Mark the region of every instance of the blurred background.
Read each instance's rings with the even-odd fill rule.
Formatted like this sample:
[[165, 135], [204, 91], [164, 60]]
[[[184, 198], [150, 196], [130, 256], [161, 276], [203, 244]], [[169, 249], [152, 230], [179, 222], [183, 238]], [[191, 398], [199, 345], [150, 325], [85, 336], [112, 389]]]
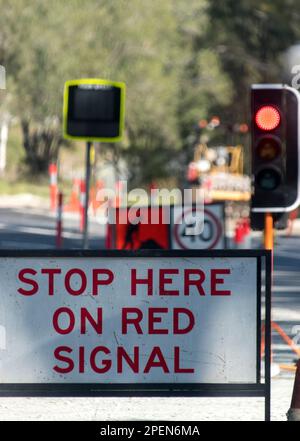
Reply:
[[[299, 17], [300, 12], [298, 0], [247, 0], [188, 0], [153, 0], [149, 2], [137, 0], [77, 0], [45, 2], [41, 0], [0, 0], [0, 63], [6, 68], [6, 90], [0, 90], [0, 228], [0, 247], [53, 246], [54, 222], [41, 216], [49, 214], [49, 185], [57, 185], [64, 194], [65, 216], [65, 246], [79, 246], [80, 232], [79, 206], [80, 194], [80, 181], [84, 176], [85, 143], [65, 141], [62, 137], [62, 106], [64, 81], [74, 78], [107, 78], [126, 82], [127, 88], [125, 138], [117, 144], [95, 143], [92, 153], [92, 191], [105, 187], [115, 187], [121, 179], [128, 180], [129, 188], [168, 188], [198, 185], [209, 191], [209, 198], [228, 202], [227, 216], [246, 216], [250, 194], [249, 165], [249, 90], [251, 83], [283, 81], [286, 74], [284, 61], [287, 49], [300, 39]], [[103, 236], [97, 237], [101, 227], [96, 222], [104, 216], [95, 201], [91, 209], [91, 247], [104, 247]], [[55, 176], [48, 176], [51, 163], [56, 166]], [[31, 235], [21, 244], [22, 235], [15, 237], [18, 232]], [[233, 209], [231, 201], [238, 202]]]

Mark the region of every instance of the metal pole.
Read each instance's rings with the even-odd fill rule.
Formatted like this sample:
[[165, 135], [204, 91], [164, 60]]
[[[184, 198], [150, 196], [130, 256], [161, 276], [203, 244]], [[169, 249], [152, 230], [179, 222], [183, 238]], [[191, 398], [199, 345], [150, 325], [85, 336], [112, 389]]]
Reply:
[[265, 306], [266, 310], [265, 315], [265, 421], [271, 421], [271, 364], [272, 360], [271, 337], [271, 293], [272, 285], [274, 242], [274, 225], [272, 213], [265, 213], [264, 246], [266, 250], [270, 250], [271, 254], [270, 258], [266, 258], [266, 289]]
[[265, 213], [265, 222], [264, 241], [264, 248], [267, 250], [273, 250], [274, 242], [274, 234], [273, 221], [273, 217], [271, 213]]
[[86, 189], [85, 200], [84, 219], [83, 240], [83, 248], [86, 249], [88, 248], [88, 215], [90, 184], [90, 179], [91, 169], [90, 156], [92, 143], [91, 142], [87, 142], [86, 147]]
[[56, 248], [61, 248], [63, 243], [62, 235], [63, 223], [63, 196], [62, 192], [59, 192], [58, 195], [57, 210], [57, 214], [56, 233]]
[[271, 297], [272, 275], [272, 261], [273, 257], [271, 256], [266, 258], [266, 265], [265, 269], [266, 273], [266, 283], [265, 306], [265, 368], [265, 421], [271, 421]]

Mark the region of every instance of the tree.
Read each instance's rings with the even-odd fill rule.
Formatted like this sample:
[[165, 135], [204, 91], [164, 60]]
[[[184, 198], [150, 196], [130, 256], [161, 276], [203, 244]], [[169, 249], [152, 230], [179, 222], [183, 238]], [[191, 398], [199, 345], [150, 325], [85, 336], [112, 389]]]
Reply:
[[173, 0], [153, 0], [146, 3], [139, 0], [74, 0], [70, 2], [34, 0], [11, 0], [9, 7], [0, 0], [3, 12], [0, 18], [0, 62], [6, 66], [8, 74], [11, 112], [19, 117], [22, 129], [26, 163], [31, 173], [44, 173], [50, 161], [57, 157], [61, 143], [61, 115], [63, 84], [69, 78], [98, 77], [125, 81], [127, 86], [126, 113], [126, 141], [111, 147], [117, 156], [125, 157], [131, 173], [131, 180], [134, 185], [151, 181], [155, 177], [163, 177], [175, 173], [173, 165], [179, 163], [176, 173], [181, 173], [185, 160], [180, 153], [187, 150], [186, 138], [198, 119], [209, 114], [215, 106], [227, 104], [230, 97], [230, 83], [222, 71], [218, 56], [212, 49], [207, 49], [207, 34], [209, 29], [207, 0], [190, 0], [189, 5]]
[[210, 34], [211, 48], [215, 49], [218, 54], [225, 72], [231, 78], [233, 97], [227, 109], [236, 121], [240, 117], [246, 119], [248, 115], [248, 106], [249, 89], [251, 84], [260, 82], [271, 83], [281, 82], [283, 77], [283, 70], [281, 62], [281, 55], [289, 46], [297, 41], [300, 37], [299, 24], [299, 15], [297, 11], [298, 0], [290, 0], [284, 7], [281, 0], [242, 0], [238, 2], [231, 0], [225, 0], [221, 2], [216, 0], [210, 0], [208, 12], [211, 20]]
[[126, 115], [127, 141], [119, 151], [126, 157], [131, 173], [132, 184], [149, 183], [152, 179], [172, 175], [183, 175], [182, 168], [186, 161], [185, 155], [181, 155], [182, 150], [186, 151], [187, 147], [186, 138], [199, 119], [210, 112], [212, 105], [218, 103], [227, 103], [230, 96], [229, 82], [222, 74], [219, 61], [212, 51], [207, 51], [205, 47], [205, 38], [207, 31], [207, 16], [206, 12], [207, 2], [203, 0], [191, 0], [187, 9], [185, 4], [172, 0], [147, 2], [147, 9], [142, 1], [134, 0], [130, 1], [111, 1], [109, 10], [118, 25], [109, 25], [104, 34], [104, 46], [108, 49], [110, 63], [102, 63], [110, 68], [109, 74], [126, 81], [127, 87], [127, 104]]
[[[46, 171], [50, 160], [56, 159], [61, 141], [60, 128], [58, 118], [58, 109], [61, 84], [58, 86], [59, 79], [56, 75], [55, 32], [51, 29], [52, 24], [49, 20], [49, 4], [41, 1], [36, 0], [29, 5], [25, 0], [13, 0], [8, 7], [6, 2], [1, 1], [2, 11], [0, 19], [0, 32], [3, 41], [1, 62], [6, 67], [8, 80], [8, 94], [10, 98], [10, 111], [20, 119], [23, 136], [23, 143], [25, 151], [25, 161], [31, 173], [42, 173]], [[21, 17], [20, 21], [16, 17]]]

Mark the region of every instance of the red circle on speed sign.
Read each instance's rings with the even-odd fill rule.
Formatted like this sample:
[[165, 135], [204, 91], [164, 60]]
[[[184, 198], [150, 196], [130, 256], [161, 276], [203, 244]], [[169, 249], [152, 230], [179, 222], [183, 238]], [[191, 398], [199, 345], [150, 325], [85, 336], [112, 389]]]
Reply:
[[[186, 244], [184, 242], [180, 236], [182, 236], [180, 227], [186, 225], [184, 221], [180, 222], [187, 214], [197, 211], [195, 207], [194, 207], [180, 214], [180, 215], [176, 220], [174, 231], [174, 236], [177, 243], [182, 249], [210, 249], [214, 248], [219, 241], [222, 233], [222, 226], [219, 220], [212, 212], [207, 209], [204, 209], [204, 229], [206, 224], [210, 224], [211, 231], [212, 233], [212, 237], [208, 246], [206, 247], [198, 248], [194, 247], [190, 247]], [[192, 235], [186, 236], [190, 238], [196, 237]], [[198, 237], [199, 237], [204, 233], [202, 232]]]

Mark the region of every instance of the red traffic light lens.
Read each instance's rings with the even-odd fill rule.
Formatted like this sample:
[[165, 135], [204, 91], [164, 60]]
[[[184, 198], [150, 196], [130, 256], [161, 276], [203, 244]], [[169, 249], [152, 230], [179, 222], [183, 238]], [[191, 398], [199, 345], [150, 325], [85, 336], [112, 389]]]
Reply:
[[280, 114], [278, 110], [274, 107], [270, 105], [265, 105], [267, 106], [262, 106], [257, 112], [255, 116], [255, 122], [259, 129], [267, 131], [273, 130], [279, 126], [280, 122]]

